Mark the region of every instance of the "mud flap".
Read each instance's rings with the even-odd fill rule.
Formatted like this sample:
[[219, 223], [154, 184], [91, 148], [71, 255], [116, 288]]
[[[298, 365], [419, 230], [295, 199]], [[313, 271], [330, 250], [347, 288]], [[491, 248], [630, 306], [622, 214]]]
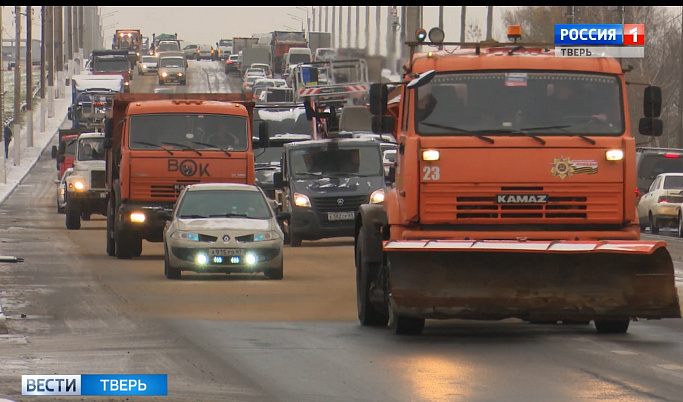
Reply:
[[681, 317], [672, 261], [664, 242], [620, 241], [587, 242], [507, 241], [403, 240], [384, 242], [384, 249], [387, 254], [390, 292], [389, 300], [393, 309], [400, 315], [427, 318], [499, 319], [516, 318], [527, 320], [607, 320], [677, 318]]

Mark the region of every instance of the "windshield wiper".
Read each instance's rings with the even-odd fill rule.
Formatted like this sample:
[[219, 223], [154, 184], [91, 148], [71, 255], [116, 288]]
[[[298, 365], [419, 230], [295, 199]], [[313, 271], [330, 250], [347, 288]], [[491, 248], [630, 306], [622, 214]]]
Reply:
[[144, 145], [146, 145], [156, 147], [163, 150], [167, 152], [171, 155], [173, 156], [174, 155], [173, 152], [166, 148], [158, 144], [150, 143], [151, 142], [137, 141], [133, 141], [133, 143]]
[[529, 132], [525, 129], [494, 129], [492, 130], [487, 130], [487, 131], [496, 133], [513, 134], [521, 134], [527, 136], [536, 140], [542, 144], [542, 145], [546, 145], [546, 141], [539, 137]]
[[198, 154], [199, 156], [203, 156], [202, 155], [199, 151], [194, 148], [187, 145], [178, 143], [170, 142], [162, 142], [162, 144], [167, 145], [171, 145], [180, 147], [186, 150], [191, 150]]
[[192, 215], [179, 215], [178, 217], [182, 219], [204, 219], [209, 217], [207, 216], [194, 214]]
[[211, 147], [217, 149], [221, 150], [223, 152], [229, 157], [231, 157], [231, 155], [227, 150], [215, 145], [202, 142], [199, 142], [193, 141], [194, 144]]
[[298, 176], [314, 176], [318, 177], [322, 176], [322, 172], [297, 172], [293, 175]]
[[554, 126], [549, 126], [535, 127], [523, 128], [522, 130], [530, 131], [534, 131], [554, 129], [558, 129], [562, 131], [570, 136], [574, 137], [578, 137], [594, 145], [596, 144], [596, 141], [582, 134], [567, 132], [566, 128], [572, 127], [568, 125], [556, 125]]
[[456, 131], [457, 132], [469, 134], [493, 144], [494, 140], [491, 138], [483, 135], [477, 131], [471, 131], [463, 129], [458, 127], [443, 125], [432, 123], [425, 123], [421, 123], [422, 124], [427, 126], [439, 128]]

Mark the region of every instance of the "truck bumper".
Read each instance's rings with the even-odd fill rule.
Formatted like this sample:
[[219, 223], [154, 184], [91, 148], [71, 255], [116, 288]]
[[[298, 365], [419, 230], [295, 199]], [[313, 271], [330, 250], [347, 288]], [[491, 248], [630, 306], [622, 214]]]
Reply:
[[163, 241], [163, 230], [167, 221], [158, 218], [157, 213], [164, 210], [172, 211], [173, 207], [172, 203], [149, 204], [131, 203], [122, 203], [117, 212], [117, 230], [122, 230], [128, 232], [132, 232], [151, 242], [159, 242]]
[[67, 202], [77, 202], [79, 205], [81, 210], [86, 213], [94, 213], [106, 216], [106, 211], [108, 200], [108, 193], [104, 190], [92, 190], [83, 192], [73, 191], [69, 191], [67, 195]]
[[317, 240], [327, 238], [343, 237], [354, 236], [355, 228], [355, 215], [357, 212], [353, 211], [353, 218], [341, 220], [329, 220], [326, 212], [322, 212], [309, 209], [302, 209], [294, 208], [291, 213], [291, 217], [289, 223], [289, 228], [293, 234], [304, 240]]

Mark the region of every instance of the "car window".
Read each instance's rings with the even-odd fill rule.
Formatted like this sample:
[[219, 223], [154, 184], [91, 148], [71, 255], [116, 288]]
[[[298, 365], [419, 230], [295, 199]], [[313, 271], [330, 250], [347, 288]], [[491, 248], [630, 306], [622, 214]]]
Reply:
[[663, 189], [683, 189], [683, 176], [665, 176], [664, 178]]

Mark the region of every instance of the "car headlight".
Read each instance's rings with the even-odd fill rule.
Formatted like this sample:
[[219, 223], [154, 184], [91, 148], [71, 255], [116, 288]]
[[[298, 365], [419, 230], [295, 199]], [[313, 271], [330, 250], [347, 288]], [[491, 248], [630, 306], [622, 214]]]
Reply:
[[165, 78], [166, 77], [168, 76], [168, 72], [164, 71], [161, 73], [161, 76]]
[[378, 189], [373, 192], [370, 197], [370, 203], [383, 203], [385, 194], [383, 189]]
[[171, 236], [172, 238], [180, 240], [194, 241], [197, 242], [199, 241], [199, 234], [194, 232], [180, 231], [175, 231]]
[[300, 207], [311, 207], [311, 204], [309, 198], [304, 194], [299, 193], [295, 192], [294, 195], [294, 205]]
[[269, 231], [267, 232], [259, 233], [255, 233], [253, 238], [254, 242], [273, 240], [278, 239], [279, 237], [276, 231]]

